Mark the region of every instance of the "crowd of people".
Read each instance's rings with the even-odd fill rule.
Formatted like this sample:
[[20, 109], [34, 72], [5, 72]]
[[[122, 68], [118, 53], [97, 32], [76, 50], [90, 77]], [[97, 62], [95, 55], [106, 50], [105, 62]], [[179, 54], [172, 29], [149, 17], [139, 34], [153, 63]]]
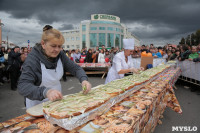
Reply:
[[[145, 45], [140, 46], [136, 46], [134, 47], [134, 51], [132, 51], [132, 58], [139, 58], [142, 56], [151, 56], [155, 58], [163, 58], [167, 61], [176, 59], [180, 61], [184, 61], [186, 59], [191, 60], [189, 61], [199, 62], [200, 52], [200, 44], [197, 46], [190, 46], [185, 44], [183, 45], [179, 45], [175, 47], [171, 45], [167, 45], [163, 47], [155, 47], [154, 44], [150, 44], [150, 47], [149, 45], [145, 46]], [[67, 50], [65, 51], [67, 56], [72, 60], [77, 63], [104, 63], [108, 62], [112, 63], [112, 61], [115, 55], [119, 52], [125, 50], [123, 49], [120, 50], [118, 47], [113, 47], [109, 50], [104, 47], [104, 44], [100, 50], [98, 46], [96, 48], [88, 49], [87, 51], [87, 47], [80, 50], [81, 49], [71, 50]]]
[[[135, 46], [133, 51], [132, 52], [132, 58], [139, 58], [142, 56], [151, 56], [155, 58], [163, 58], [167, 61], [173, 60], [177, 60], [182, 61], [187, 60], [195, 62], [200, 62], [200, 44], [197, 46], [190, 46], [185, 44], [181, 45], [179, 45], [175, 47], [171, 45], [167, 45], [163, 47], [155, 47], [153, 43], [149, 45]], [[6, 82], [11, 82], [11, 89], [16, 91], [17, 87], [17, 82], [20, 75], [21, 68], [23, 63], [28, 55], [31, 51], [31, 48], [25, 47], [21, 47], [21, 48], [17, 46], [11, 49], [11, 48], [6, 49], [0, 45], [0, 85], [3, 85], [5, 81]], [[124, 50], [122, 47], [121, 51], [118, 47], [113, 47], [110, 49], [106, 49], [104, 45], [100, 48], [98, 46], [95, 48], [91, 48], [87, 49], [87, 47], [80, 49], [67, 50], [63, 50], [69, 58], [73, 61], [77, 63], [104, 63], [109, 62], [112, 64], [113, 59], [116, 54]], [[63, 79], [66, 80], [66, 78], [64, 75]]]

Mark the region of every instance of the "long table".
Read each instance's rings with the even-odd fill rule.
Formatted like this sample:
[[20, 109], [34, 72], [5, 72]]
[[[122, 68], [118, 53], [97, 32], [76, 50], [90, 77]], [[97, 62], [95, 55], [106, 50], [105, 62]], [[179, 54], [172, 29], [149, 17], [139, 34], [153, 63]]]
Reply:
[[[104, 78], [105, 74], [107, 74], [108, 71], [111, 66], [111, 64], [109, 63], [77, 63], [78, 65], [84, 69], [86, 74], [104, 74], [102, 76], [102, 80]], [[69, 75], [71, 73], [68, 72], [65, 74]]]
[[182, 112], [181, 108], [173, 90], [173, 86], [180, 74], [181, 73], [180, 68], [175, 68], [169, 70], [165, 73], [150, 83], [144, 86], [139, 90], [123, 100], [123, 101], [117, 104], [110, 108], [108, 112], [81, 126], [70, 131], [67, 131], [59, 126], [53, 125], [44, 118], [38, 118], [32, 117], [27, 114], [20, 116], [4, 122], [0, 123], [0, 132], [16, 132], [23, 131], [27, 127], [34, 127], [35, 129], [28, 130], [35, 132], [64, 132], [68, 133], [68, 132], [72, 133], [79, 132], [83, 133], [88, 132], [86, 133], [101, 132], [130, 132], [128, 133], [137, 132], [145, 133], [148, 132], [153, 132], [157, 124], [161, 122], [162, 115], [166, 107], [170, 107], [172, 109], [176, 112], [181, 114]]

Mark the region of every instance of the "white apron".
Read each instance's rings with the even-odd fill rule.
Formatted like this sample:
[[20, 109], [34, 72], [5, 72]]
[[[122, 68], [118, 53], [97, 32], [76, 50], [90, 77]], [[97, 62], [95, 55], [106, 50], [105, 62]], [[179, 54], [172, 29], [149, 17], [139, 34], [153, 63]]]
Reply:
[[[42, 77], [42, 81], [40, 85], [41, 86], [45, 86], [47, 88], [55, 89], [60, 91], [61, 93], [61, 86], [60, 79], [62, 78], [63, 74], [63, 66], [60, 58], [57, 63], [57, 65], [56, 69], [46, 69], [45, 65], [41, 62], [41, 67]], [[27, 109], [38, 104], [48, 101], [48, 98], [41, 100], [43, 101], [35, 100], [31, 100], [27, 98], [26, 99], [26, 107]]]
[[133, 67], [133, 63], [132, 58], [131, 56], [128, 56], [128, 62], [125, 61], [125, 57], [124, 52], [121, 52], [115, 55], [113, 60], [113, 64], [108, 73], [107, 76], [105, 83], [106, 84], [114, 80], [119, 79], [124, 77], [124, 74], [118, 74], [118, 72], [122, 69], [128, 69]]

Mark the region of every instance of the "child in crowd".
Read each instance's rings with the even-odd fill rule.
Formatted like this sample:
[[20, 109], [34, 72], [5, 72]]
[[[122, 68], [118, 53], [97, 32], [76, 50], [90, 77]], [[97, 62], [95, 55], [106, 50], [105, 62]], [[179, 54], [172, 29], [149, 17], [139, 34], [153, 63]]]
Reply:
[[192, 61], [194, 59], [199, 57], [199, 54], [197, 52], [197, 47], [196, 46], [192, 46], [192, 51], [191, 49], [192, 52], [189, 56], [189, 60]]

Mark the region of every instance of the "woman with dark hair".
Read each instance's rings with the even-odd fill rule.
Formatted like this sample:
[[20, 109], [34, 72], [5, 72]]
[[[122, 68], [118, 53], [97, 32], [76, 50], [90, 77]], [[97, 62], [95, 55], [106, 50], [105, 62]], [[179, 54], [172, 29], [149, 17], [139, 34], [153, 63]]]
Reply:
[[42, 38], [41, 43], [36, 45], [29, 54], [24, 63], [22, 67], [22, 73], [18, 85], [18, 90], [20, 94], [26, 98], [26, 109], [36, 105], [49, 100], [52, 101], [62, 99], [62, 89], [61, 85], [60, 80], [65, 72], [69, 72], [77, 77], [82, 85], [82, 87], [86, 87], [86, 90], [83, 91], [83, 93], [87, 93], [91, 90], [91, 85], [88, 81], [88, 78], [83, 69], [75, 63], [69, 59], [63, 51], [62, 46], [64, 43], [64, 38], [61, 32], [55, 29], [50, 26], [45, 26], [43, 30]]
[[93, 61], [92, 55], [93, 55], [92, 51], [93, 50], [89, 49], [86, 55], [86, 63], [92, 63]]

